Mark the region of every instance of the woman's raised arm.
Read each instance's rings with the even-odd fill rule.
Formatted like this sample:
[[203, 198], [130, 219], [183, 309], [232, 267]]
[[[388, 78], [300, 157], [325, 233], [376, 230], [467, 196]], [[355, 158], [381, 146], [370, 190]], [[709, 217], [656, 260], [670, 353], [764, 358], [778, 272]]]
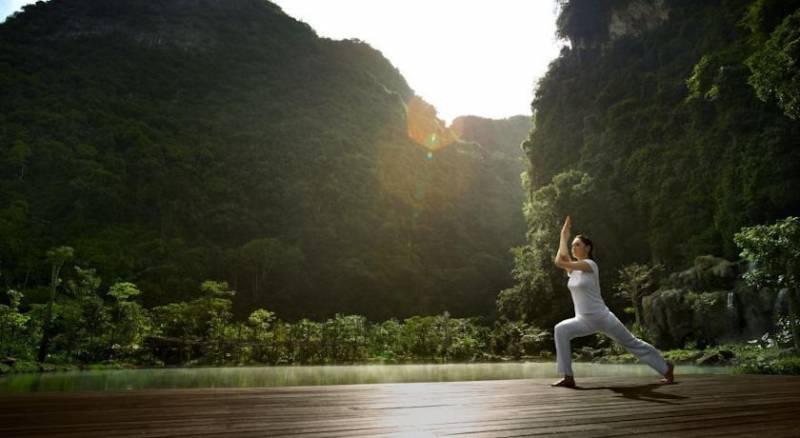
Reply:
[[569, 255], [569, 252], [567, 240], [569, 239], [571, 226], [571, 219], [568, 214], [561, 231], [559, 249], [554, 261], [557, 266], [568, 271], [577, 270], [592, 272], [591, 266], [586, 262], [581, 260], [577, 261], [573, 261]]
[[555, 258], [554, 263], [558, 265], [560, 261], [561, 262], [567, 262], [571, 261], [569, 255], [569, 251], [567, 241], [570, 235], [571, 221], [569, 214], [566, 218], [560, 234], [560, 239], [559, 248], [557, 254]]

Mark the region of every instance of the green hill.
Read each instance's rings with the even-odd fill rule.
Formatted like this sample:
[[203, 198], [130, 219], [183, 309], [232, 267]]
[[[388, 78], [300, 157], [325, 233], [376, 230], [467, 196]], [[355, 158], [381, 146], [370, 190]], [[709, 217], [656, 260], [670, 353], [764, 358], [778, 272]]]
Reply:
[[139, 285], [146, 306], [193, 298], [202, 279], [226, 280], [237, 293], [233, 305], [240, 316], [262, 306], [286, 318], [322, 318], [338, 312], [357, 313], [376, 319], [449, 311], [455, 315], [491, 315], [497, 291], [511, 285], [509, 244], [523, 239], [519, 216], [519, 175], [492, 173], [510, 160], [506, 149], [491, 150], [473, 142], [458, 141], [432, 149], [410, 140], [406, 109], [415, 93], [382, 53], [357, 40], [333, 41], [318, 37], [310, 27], [284, 14], [280, 8], [264, 0], [59, 0], [29, 6], [0, 25], [0, 269], [5, 286], [26, 290], [31, 301], [42, 300], [51, 275], [43, 255], [48, 248], [64, 244], [76, 248], [76, 266], [96, 268], [105, 282], [130, 281]]

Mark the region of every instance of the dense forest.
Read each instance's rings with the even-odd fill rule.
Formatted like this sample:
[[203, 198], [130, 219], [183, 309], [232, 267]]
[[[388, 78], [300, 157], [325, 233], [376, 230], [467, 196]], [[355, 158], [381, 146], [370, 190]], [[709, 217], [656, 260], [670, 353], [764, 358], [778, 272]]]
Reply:
[[335, 41], [319, 37], [309, 26], [286, 15], [278, 7], [264, 0], [200, 1], [167, 0], [59, 0], [27, 6], [0, 26], [0, 281], [6, 289], [26, 290], [23, 306], [46, 301], [51, 274], [45, 251], [63, 245], [75, 249], [61, 276], [73, 278], [77, 268], [96, 269], [104, 290], [116, 282], [133, 282], [143, 293], [136, 299], [148, 307], [197, 298], [199, 283], [209, 279], [228, 282], [236, 293], [233, 312], [241, 319], [262, 306], [290, 320], [303, 317], [326, 318], [338, 313], [358, 313], [373, 319], [450, 312], [454, 315], [492, 315], [497, 291], [512, 284], [510, 247], [524, 243], [521, 176], [523, 154], [519, 146], [531, 127], [527, 116], [501, 121], [465, 120], [459, 138], [438, 119], [434, 108], [417, 97], [401, 75], [382, 54], [359, 40]]

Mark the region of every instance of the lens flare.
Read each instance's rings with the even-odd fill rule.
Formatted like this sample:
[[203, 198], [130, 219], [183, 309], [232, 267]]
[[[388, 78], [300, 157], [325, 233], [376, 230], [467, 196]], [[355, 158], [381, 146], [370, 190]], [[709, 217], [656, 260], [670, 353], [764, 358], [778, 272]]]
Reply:
[[465, 193], [469, 193], [482, 170], [483, 160], [476, 156], [476, 144], [461, 142], [453, 129], [448, 128], [443, 121], [437, 118], [435, 108], [416, 95], [406, 103], [406, 123], [408, 142], [386, 139], [377, 145], [378, 156], [376, 172], [383, 192], [390, 197], [392, 203], [410, 211], [407, 217], [395, 218], [399, 225], [403, 223], [414, 227], [421, 225], [429, 227], [428, 223], [444, 214], [453, 214], [453, 206], [466, 201]]
[[447, 128], [443, 120], [437, 118], [437, 114], [436, 109], [418, 96], [413, 96], [406, 106], [406, 120], [408, 136], [417, 143], [425, 147], [431, 151], [436, 151], [446, 147], [456, 141], [456, 137], [451, 130]]

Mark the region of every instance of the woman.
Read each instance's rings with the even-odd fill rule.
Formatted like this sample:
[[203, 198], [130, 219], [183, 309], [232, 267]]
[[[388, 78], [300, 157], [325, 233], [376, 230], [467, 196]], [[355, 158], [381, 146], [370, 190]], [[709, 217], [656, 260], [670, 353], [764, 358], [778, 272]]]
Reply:
[[570, 234], [571, 220], [568, 215], [561, 231], [559, 250], [554, 263], [567, 271], [569, 278], [568, 285], [574, 305], [575, 317], [563, 321], [556, 325], [554, 333], [557, 355], [557, 371], [564, 377], [551, 386], [567, 387], [572, 388], [576, 386], [571, 365], [571, 353], [570, 342], [572, 338], [585, 336], [599, 332], [604, 333], [631, 353], [663, 375], [662, 383], [674, 383], [674, 365], [665, 361], [661, 354], [651, 345], [633, 336], [604, 303], [601, 294], [599, 282], [599, 271], [597, 265], [592, 258], [593, 245], [589, 238], [581, 234], [577, 235], [572, 243], [572, 254], [577, 261], [573, 261], [568, 255], [567, 244]]

